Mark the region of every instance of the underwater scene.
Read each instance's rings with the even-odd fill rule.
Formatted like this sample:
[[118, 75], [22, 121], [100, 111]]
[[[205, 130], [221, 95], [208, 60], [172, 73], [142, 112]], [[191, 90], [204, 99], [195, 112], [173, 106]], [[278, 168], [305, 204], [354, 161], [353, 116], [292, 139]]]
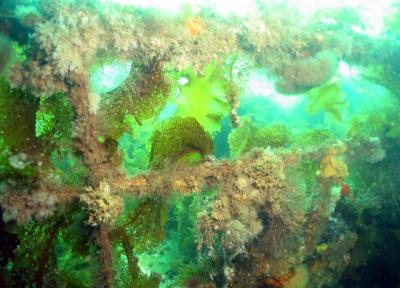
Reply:
[[334, 0], [180, 0], [173, 1], [105, 0], [0, 0], [0, 288], [17, 287], [252, 288], [400, 288], [400, 1]]

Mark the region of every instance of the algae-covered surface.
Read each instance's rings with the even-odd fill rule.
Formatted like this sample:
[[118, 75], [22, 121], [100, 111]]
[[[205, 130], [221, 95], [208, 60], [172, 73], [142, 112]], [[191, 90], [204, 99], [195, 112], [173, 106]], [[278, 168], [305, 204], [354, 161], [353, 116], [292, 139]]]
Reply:
[[400, 2], [393, 0], [378, 1], [256, 0], [229, 1], [16, 0], [0, 2], [0, 287], [196, 287], [315, 288], [400, 287]]

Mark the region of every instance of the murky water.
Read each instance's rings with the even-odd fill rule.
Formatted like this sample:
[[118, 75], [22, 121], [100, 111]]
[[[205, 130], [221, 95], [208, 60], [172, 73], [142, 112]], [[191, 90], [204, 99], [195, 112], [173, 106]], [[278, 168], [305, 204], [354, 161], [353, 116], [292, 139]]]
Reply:
[[400, 109], [400, 3], [396, 1], [267, 1], [129, 1], [21, 0], [0, 2], [0, 273], [0, 287], [298, 287], [399, 287], [400, 202]]

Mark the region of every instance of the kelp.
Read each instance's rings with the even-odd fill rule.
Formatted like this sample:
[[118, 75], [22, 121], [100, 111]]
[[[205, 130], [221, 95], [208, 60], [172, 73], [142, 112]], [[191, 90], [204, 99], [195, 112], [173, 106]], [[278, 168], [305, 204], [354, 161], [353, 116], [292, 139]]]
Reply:
[[266, 147], [274, 148], [283, 147], [288, 144], [289, 144], [291, 135], [289, 129], [285, 125], [281, 124], [274, 124], [264, 127], [258, 124], [253, 122], [250, 118], [243, 118], [242, 121], [241, 126], [231, 131], [228, 137], [229, 148], [231, 157], [237, 157], [245, 153], [250, 151], [255, 148], [268, 148]]
[[1, 77], [0, 80], [0, 179], [24, 177], [30, 178], [34, 177], [37, 173], [35, 166], [32, 162], [31, 156], [36, 152], [42, 152], [43, 145], [35, 136], [35, 113], [38, 108], [38, 99], [19, 89], [13, 89], [5, 79]]
[[63, 94], [56, 94], [49, 97], [42, 97], [40, 100], [39, 107], [36, 113], [35, 132], [35, 136], [47, 142], [49, 146], [65, 146], [69, 144], [72, 133], [72, 125], [74, 118], [73, 110], [67, 95]]
[[43, 287], [44, 282], [55, 284], [54, 265], [55, 258], [53, 252], [54, 245], [58, 233], [63, 224], [63, 219], [56, 217], [54, 217], [41, 224], [33, 222], [20, 229], [16, 229], [15, 232], [17, 234], [21, 244], [15, 249], [14, 253], [15, 257], [12, 261], [12, 271], [11, 275], [20, 275], [17, 277], [12, 277], [12, 282], [15, 287], [21, 287], [34, 284], [37, 287]]
[[161, 279], [156, 274], [146, 275], [140, 270], [137, 255], [146, 251], [150, 251], [156, 248], [164, 239], [164, 228], [167, 218], [167, 206], [162, 203], [160, 199], [145, 199], [142, 201], [137, 201], [130, 199], [125, 199], [125, 211], [119, 218], [116, 223], [116, 227], [111, 232], [111, 239], [114, 244], [114, 256], [116, 264], [120, 268], [114, 276], [114, 280], [116, 284], [126, 287], [157, 287]]
[[214, 63], [211, 63], [205, 67], [202, 75], [197, 75], [189, 69], [179, 74], [182, 78], [187, 80], [188, 82], [179, 88], [180, 92], [179, 97], [173, 102], [176, 104], [177, 108], [176, 116], [183, 117], [193, 117], [200, 123], [207, 132], [212, 133], [220, 131], [220, 120], [227, 115], [230, 110], [230, 106], [226, 98], [226, 94], [229, 87], [227, 82], [224, 78], [224, 71], [221, 67]]
[[153, 168], [158, 169], [165, 167], [165, 165], [174, 163], [185, 157], [189, 160], [194, 160], [198, 157], [194, 156], [199, 154], [201, 159], [212, 151], [213, 146], [210, 134], [206, 132], [196, 119], [191, 117], [184, 118], [176, 117], [163, 122], [158, 129], [154, 131], [151, 139], [151, 143], [150, 163]]
[[63, 184], [70, 185], [74, 185], [78, 186], [84, 183], [88, 176], [88, 172], [87, 168], [84, 164], [82, 158], [74, 153], [71, 149], [55, 149], [51, 154], [50, 159], [53, 170], [53, 173], [59, 177]]
[[315, 129], [307, 130], [302, 133], [296, 137], [294, 144], [295, 145], [299, 147], [321, 147], [324, 145], [326, 145], [331, 142], [334, 142], [335, 138], [334, 134], [328, 129], [325, 129], [321, 128], [319, 129]]
[[0, 135], [3, 139], [5, 143], [13, 153], [25, 152], [28, 153], [35, 150], [40, 146], [35, 136], [35, 114], [38, 108], [38, 99], [19, 89], [12, 89], [9, 84], [4, 78], [0, 78]]
[[118, 142], [118, 148], [123, 154], [123, 159], [122, 166], [127, 175], [132, 176], [144, 171], [149, 167], [150, 158], [151, 142], [150, 143], [151, 136], [154, 130], [154, 124], [150, 121], [146, 121], [142, 122], [142, 125], [138, 124], [132, 115], [128, 115], [125, 119], [126, 122], [129, 122], [130, 130], [129, 132], [125, 132], [120, 138]]
[[[342, 123], [322, 123], [323, 112], [336, 122], [345, 120], [347, 101], [338, 81], [328, 82], [336, 73], [340, 60], [355, 61], [381, 40], [356, 31], [365, 27], [353, 9], [320, 13], [310, 23], [284, 7], [259, 7], [259, 13], [248, 18], [232, 16], [221, 17], [206, 8], [178, 18], [150, 9], [91, 4], [77, 1], [58, 1], [56, 5], [48, 5], [47, 1], [38, 1], [37, 5], [16, 5], [16, 10], [37, 8], [44, 17], [31, 23], [35, 32], [30, 39], [26, 59], [17, 65], [10, 76], [14, 89], [4, 79], [0, 83], [0, 195], [4, 218], [9, 223], [0, 229], [11, 244], [1, 248], [0, 286], [9, 287], [250, 287], [287, 287], [298, 281], [300, 287], [321, 287], [352, 286], [337, 282], [349, 262], [357, 233], [366, 233], [334, 207], [340, 201], [347, 204], [352, 213], [368, 201], [358, 194], [352, 199], [351, 192], [379, 193], [384, 212], [371, 205], [374, 214], [357, 215], [357, 221], [375, 223], [377, 214], [397, 213], [396, 179], [399, 174], [397, 152], [399, 137], [398, 104], [392, 114], [365, 115], [352, 121], [348, 132]], [[259, 107], [255, 116], [259, 123], [244, 117], [247, 107], [239, 110], [240, 98], [253, 83], [246, 76], [263, 66], [285, 94], [307, 92], [306, 112], [317, 117], [305, 117], [302, 105], [285, 105], [277, 91], [269, 90], [258, 98], [269, 98], [248, 101]], [[389, 58], [381, 57], [369, 63], [374, 79], [396, 94], [396, 40]], [[101, 68], [112, 86], [100, 87], [90, 78]], [[375, 144], [381, 157], [373, 163], [366, 163], [369, 147], [364, 143]], [[0, 58], [8, 62], [11, 47], [9, 42], [0, 45]], [[115, 77], [104, 68], [115, 62], [123, 71]], [[213, 140], [223, 152], [214, 156], [231, 154], [229, 159], [213, 158]], [[35, 210], [25, 220], [18, 222], [18, 211]], [[99, 221], [89, 221], [97, 213], [108, 213]], [[376, 260], [366, 255], [360, 263]], [[11, 39], [17, 39], [14, 31], [9, 31]], [[335, 146], [338, 137], [344, 142]], [[369, 40], [357, 42], [361, 37]]]
[[209, 191], [201, 194], [185, 196], [177, 195], [168, 201], [167, 207], [168, 211], [167, 220], [164, 225], [165, 233], [164, 241], [154, 249], [143, 251], [138, 257], [141, 266], [143, 270], [150, 270], [160, 274], [162, 277], [161, 287], [185, 287], [193, 281], [199, 282], [207, 282], [209, 268], [208, 270], [207, 261], [203, 261], [197, 257], [197, 246], [196, 242], [197, 232], [197, 214], [201, 212], [205, 205], [213, 198], [215, 191]]
[[322, 111], [326, 112], [334, 121], [341, 122], [343, 119], [343, 114], [347, 106], [347, 102], [345, 96], [342, 92], [339, 82], [331, 82], [329, 83], [311, 90], [307, 93], [308, 97], [308, 101], [306, 109], [307, 112], [312, 115]]
[[101, 126], [106, 137], [110, 137], [111, 139], [118, 140], [122, 133], [129, 130], [129, 126], [124, 120], [127, 115], [132, 115], [140, 126], [144, 120], [151, 119], [157, 115], [166, 104], [171, 90], [170, 84], [164, 73], [162, 63], [156, 63], [148, 67], [132, 67], [129, 76], [121, 86], [114, 90], [102, 96], [98, 113], [100, 126]]

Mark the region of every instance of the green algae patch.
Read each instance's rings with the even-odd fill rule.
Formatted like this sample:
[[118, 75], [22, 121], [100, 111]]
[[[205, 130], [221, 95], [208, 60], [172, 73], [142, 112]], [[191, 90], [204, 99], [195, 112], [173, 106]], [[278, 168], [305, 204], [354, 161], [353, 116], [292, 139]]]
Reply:
[[153, 67], [145, 67], [134, 69], [133, 67], [129, 76], [122, 85], [113, 91], [102, 96], [98, 113], [100, 124], [106, 136], [115, 140], [118, 140], [128, 127], [124, 122], [125, 116], [132, 115], [138, 124], [142, 124], [145, 120], [152, 119], [157, 116], [166, 105], [171, 90], [171, 86], [164, 74], [162, 69], [161, 64], [157, 64]]
[[69, 142], [72, 134], [72, 124], [74, 117], [73, 109], [66, 94], [56, 94], [49, 97], [44, 97], [40, 99], [39, 109], [36, 113], [35, 132], [36, 137], [45, 139], [51, 144], [60, 144]]
[[255, 148], [265, 148], [269, 147], [274, 148], [282, 147], [286, 145], [290, 142], [290, 132], [286, 126], [281, 124], [274, 124], [266, 127], [262, 127], [253, 122], [250, 118], [244, 118], [242, 121], [242, 125], [231, 132], [228, 137], [228, 141], [230, 150], [231, 157], [237, 157]]
[[225, 72], [217, 65], [212, 63], [205, 67], [202, 76], [195, 75], [192, 71], [187, 71], [188, 83], [180, 88], [180, 97], [176, 100], [177, 110], [177, 116], [184, 117], [193, 117], [202, 125], [207, 132], [212, 133], [218, 132], [221, 128], [220, 123], [221, 119], [227, 115], [230, 110], [230, 106], [226, 99], [226, 93], [228, 86], [223, 76]]
[[152, 167], [158, 169], [165, 167], [165, 164], [177, 162], [179, 160], [186, 159], [192, 163], [206, 155], [212, 152], [213, 148], [212, 140], [210, 134], [206, 132], [196, 119], [189, 117], [185, 118], [175, 117], [161, 124], [159, 128], [153, 132], [151, 140], [152, 145], [150, 158]]
[[87, 177], [88, 173], [87, 169], [84, 164], [82, 159], [73, 153], [73, 151], [68, 149], [59, 149], [61, 150], [56, 150], [51, 153], [50, 160], [54, 170], [54, 174], [66, 185], [83, 185], [84, 181]]
[[347, 106], [347, 101], [344, 94], [342, 92], [339, 82], [332, 82], [319, 87], [313, 89], [308, 92], [308, 101], [307, 105], [306, 110], [310, 115], [316, 114], [321, 111], [325, 111], [334, 121], [341, 122], [343, 119], [343, 113]]
[[150, 139], [152, 135], [154, 128], [154, 123], [150, 120], [144, 121], [141, 126], [138, 124], [132, 115], [126, 115], [125, 120], [126, 124], [130, 127], [130, 131], [123, 134], [118, 141], [118, 148], [123, 154], [123, 160], [122, 165], [124, 170], [129, 176], [133, 176], [141, 172], [146, 171], [149, 165], [149, 158], [151, 147]]
[[298, 136], [296, 140], [295, 145], [299, 147], [317, 147], [329, 144], [330, 142], [334, 142], [335, 138], [333, 133], [330, 130], [326, 129], [314, 129], [312, 130], [307, 130], [302, 133]]
[[6, 80], [0, 77], [0, 136], [3, 137], [5, 144], [10, 148], [11, 152], [30, 152], [34, 150], [39, 146], [35, 135], [35, 114], [38, 107], [37, 99], [32, 96], [25, 93], [19, 89], [12, 89]]

